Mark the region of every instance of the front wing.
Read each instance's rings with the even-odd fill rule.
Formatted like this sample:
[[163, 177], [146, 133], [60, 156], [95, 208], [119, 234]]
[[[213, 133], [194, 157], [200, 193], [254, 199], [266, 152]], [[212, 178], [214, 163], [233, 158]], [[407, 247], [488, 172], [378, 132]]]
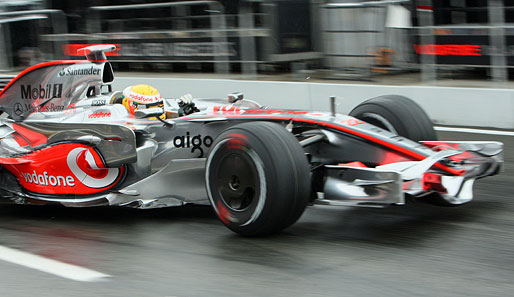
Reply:
[[[496, 174], [503, 169], [503, 144], [499, 142], [450, 142], [435, 141], [423, 143], [439, 152], [421, 161], [413, 161], [392, 163], [371, 168], [355, 166], [355, 164], [341, 165], [325, 165], [325, 181], [323, 189], [323, 193], [319, 193], [319, 198], [315, 203], [329, 205], [366, 206], [377, 207], [393, 204], [400, 205], [405, 204], [405, 193], [418, 198], [435, 192], [450, 205], [457, 205], [469, 202], [473, 197], [473, 185], [476, 179]], [[443, 161], [454, 164], [452, 165], [463, 170], [461, 175], [451, 175], [435, 168], [434, 164]]]

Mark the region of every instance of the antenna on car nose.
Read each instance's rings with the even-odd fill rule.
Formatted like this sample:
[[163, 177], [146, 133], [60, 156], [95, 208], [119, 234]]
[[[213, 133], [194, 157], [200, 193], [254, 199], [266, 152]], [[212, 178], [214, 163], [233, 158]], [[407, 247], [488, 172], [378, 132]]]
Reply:
[[335, 103], [336, 97], [334, 96], [330, 96], [330, 111], [332, 116], [335, 116], [336, 114], [336, 107]]

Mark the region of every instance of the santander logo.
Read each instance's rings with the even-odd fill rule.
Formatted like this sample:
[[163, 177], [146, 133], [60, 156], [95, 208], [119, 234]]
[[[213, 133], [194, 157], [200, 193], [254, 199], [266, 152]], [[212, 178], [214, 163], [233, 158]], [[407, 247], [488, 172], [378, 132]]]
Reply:
[[116, 181], [119, 175], [119, 168], [99, 168], [96, 164], [94, 157], [88, 149], [82, 147], [78, 147], [70, 151], [66, 159], [69, 168], [78, 181], [90, 188], [103, 188], [107, 187]]

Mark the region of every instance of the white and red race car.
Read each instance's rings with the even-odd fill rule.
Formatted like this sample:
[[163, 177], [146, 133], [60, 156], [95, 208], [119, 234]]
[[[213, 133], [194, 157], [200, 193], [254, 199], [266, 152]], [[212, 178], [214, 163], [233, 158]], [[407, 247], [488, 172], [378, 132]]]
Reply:
[[[187, 107], [173, 99], [166, 99], [163, 107], [137, 111], [135, 118], [119, 103], [120, 92], [112, 92], [110, 85], [114, 79], [113, 71], [103, 52], [116, 49], [109, 44], [82, 48], [87, 60], [59, 61], [43, 63], [28, 68], [7, 84], [0, 92], [0, 191], [1, 201], [25, 204], [41, 204], [56, 203], [68, 206], [123, 206], [141, 208], [179, 206], [187, 203], [210, 204], [222, 222], [233, 231], [246, 236], [264, 235], [277, 232], [295, 223], [308, 204], [366, 206], [403, 205], [407, 196], [415, 197], [430, 196], [427, 200], [438, 204], [459, 205], [473, 200], [472, 187], [476, 179], [495, 174], [501, 170], [503, 144], [496, 142], [438, 142], [431, 123], [421, 108], [408, 98], [394, 95], [383, 96], [364, 101], [348, 115], [330, 113], [266, 108], [237, 94], [230, 95], [228, 100], [212, 99], [197, 99]], [[175, 115], [186, 109], [196, 112], [164, 120], [155, 117], [164, 112]]]

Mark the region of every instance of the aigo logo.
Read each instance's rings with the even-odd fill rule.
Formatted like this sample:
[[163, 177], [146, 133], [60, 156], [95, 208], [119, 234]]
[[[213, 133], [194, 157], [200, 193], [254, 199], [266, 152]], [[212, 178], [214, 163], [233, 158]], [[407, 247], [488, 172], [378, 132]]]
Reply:
[[202, 146], [209, 148], [214, 141], [212, 137], [208, 136], [203, 136], [199, 134], [191, 137], [190, 132], [186, 132], [186, 136], [178, 136], [174, 137], [173, 141], [173, 145], [177, 148], [191, 148], [190, 152], [192, 153], [199, 152], [199, 158], [203, 158], [204, 152]]
[[87, 187], [96, 189], [108, 187], [116, 181], [120, 173], [119, 168], [99, 168], [97, 165], [93, 155], [88, 149], [82, 147], [78, 147], [69, 152], [66, 160], [67, 160], [68, 167], [78, 180]]

